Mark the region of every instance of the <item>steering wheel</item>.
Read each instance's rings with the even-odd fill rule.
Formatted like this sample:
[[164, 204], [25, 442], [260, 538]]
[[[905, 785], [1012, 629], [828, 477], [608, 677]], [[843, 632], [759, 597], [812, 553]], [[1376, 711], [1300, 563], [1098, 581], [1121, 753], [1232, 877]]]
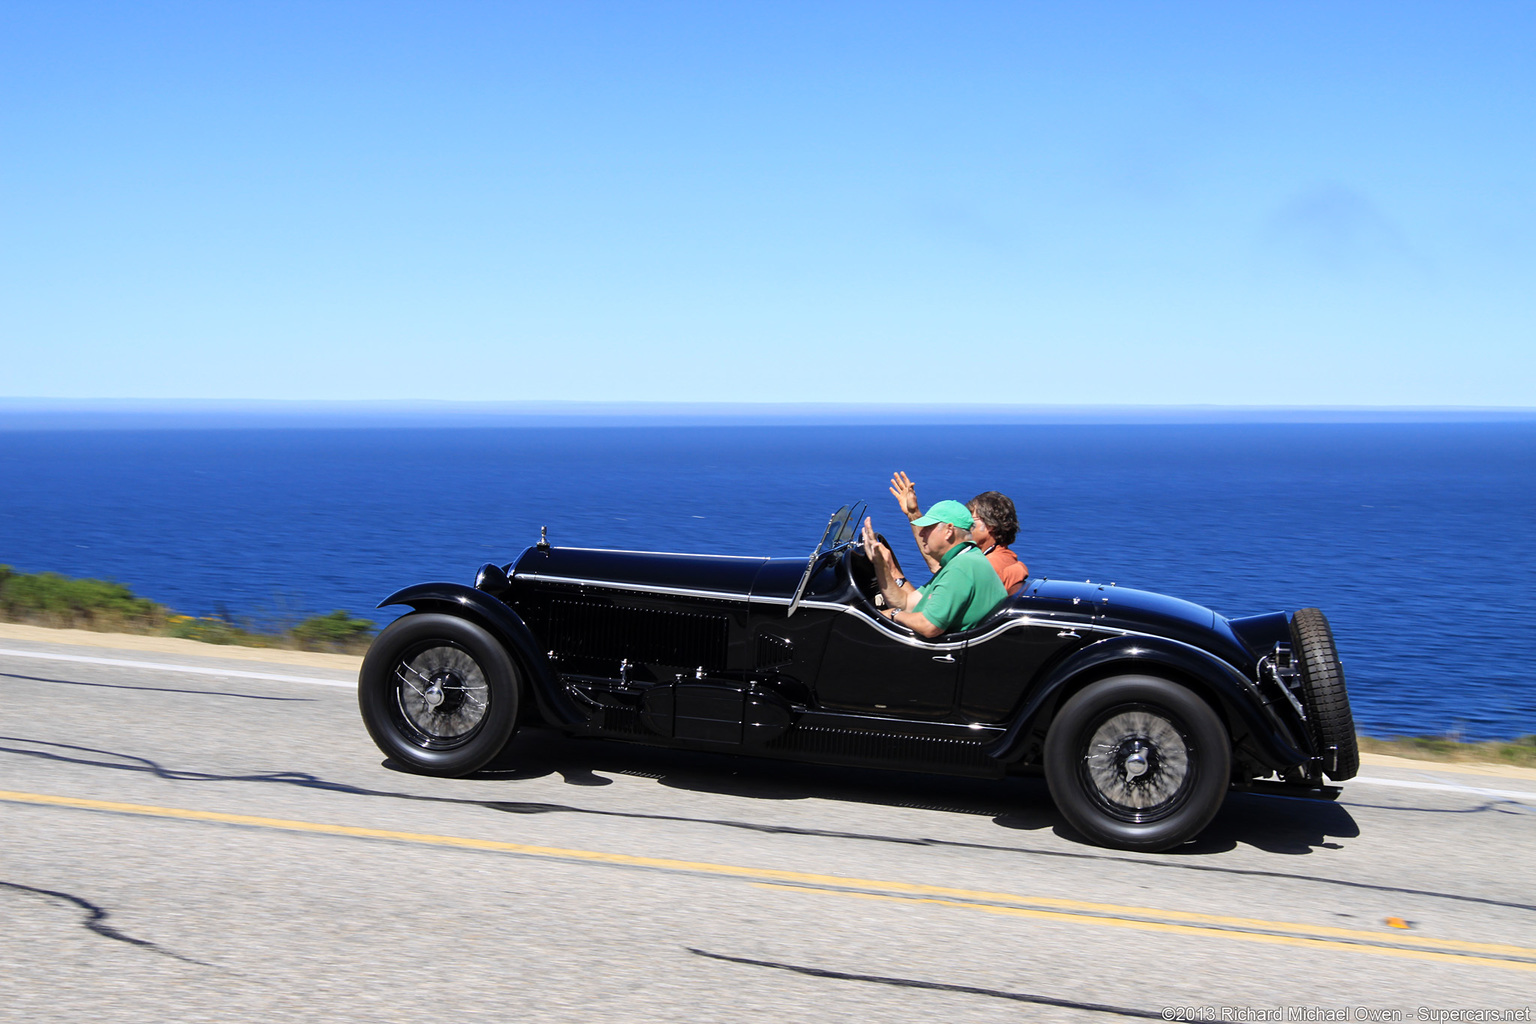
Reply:
[[878, 579], [874, 565], [861, 544], [856, 542], [848, 546], [846, 558], [850, 577], [855, 586], [863, 597], [872, 603], [878, 591]]

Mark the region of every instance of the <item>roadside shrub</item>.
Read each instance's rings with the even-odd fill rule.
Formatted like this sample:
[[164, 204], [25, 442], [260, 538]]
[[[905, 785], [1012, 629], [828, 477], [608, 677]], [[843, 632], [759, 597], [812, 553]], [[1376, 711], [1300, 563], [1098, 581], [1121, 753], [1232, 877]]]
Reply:
[[127, 587], [112, 581], [88, 578], [75, 579], [51, 572], [32, 574], [15, 572], [9, 565], [0, 568], [0, 615], [9, 620], [36, 622], [56, 626], [81, 626], [94, 629], [158, 626], [165, 618], [168, 609], [150, 600], [138, 597]]
[[1502, 763], [1536, 768], [1536, 735], [1525, 735], [1516, 739], [1500, 741], [1466, 742], [1451, 737], [1435, 736], [1396, 737], [1388, 739], [1377, 739], [1364, 736], [1360, 737], [1360, 747], [1362, 751], [1424, 760], [1454, 762]]
[[1499, 745], [1499, 754], [1502, 759], [1513, 763], [1536, 767], [1536, 735], [1526, 735]]
[[14, 621], [54, 627], [156, 634], [214, 644], [356, 653], [364, 651], [376, 630], [373, 621], [353, 617], [343, 610], [309, 618], [288, 629], [259, 625], [248, 619], [236, 620], [222, 609], [213, 617], [184, 616], [148, 599], [136, 596], [127, 586], [111, 581], [88, 578], [73, 578], [51, 572], [32, 574], [16, 572], [12, 566], [0, 564], [0, 621]]
[[182, 615], [175, 615], [170, 617], [163, 631], [164, 635], [213, 644], [266, 647], [274, 645], [274, 637], [246, 630], [220, 618], [198, 618]]
[[289, 630], [293, 639], [303, 648], [343, 651], [361, 649], [372, 636], [375, 624], [369, 620], [351, 617], [345, 610], [337, 610], [327, 615], [310, 617]]

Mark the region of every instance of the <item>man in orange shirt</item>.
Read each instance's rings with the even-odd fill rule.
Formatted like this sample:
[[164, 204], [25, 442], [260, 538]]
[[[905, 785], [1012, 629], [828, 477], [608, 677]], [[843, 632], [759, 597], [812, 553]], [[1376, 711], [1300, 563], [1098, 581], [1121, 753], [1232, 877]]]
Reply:
[[[1016, 537], [1018, 526], [1015, 506], [1009, 498], [995, 490], [980, 493], [966, 505], [973, 518], [970, 536], [997, 573], [1009, 596], [1015, 594], [1027, 576], [1027, 568], [1009, 547]], [[921, 516], [914, 485], [903, 471], [896, 471], [891, 481], [890, 489], [910, 523]], [[919, 544], [919, 548], [933, 573], [939, 568]], [[914, 538], [920, 529], [913, 526]]]

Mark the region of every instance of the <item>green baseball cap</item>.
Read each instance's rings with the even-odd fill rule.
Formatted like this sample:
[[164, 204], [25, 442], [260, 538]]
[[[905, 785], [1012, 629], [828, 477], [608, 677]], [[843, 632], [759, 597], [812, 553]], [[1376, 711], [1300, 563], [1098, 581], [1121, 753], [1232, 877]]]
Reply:
[[972, 515], [962, 503], [952, 500], [943, 500], [932, 505], [924, 515], [912, 521], [915, 526], [927, 526], [939, 523], [946, 523], [965, 530], [971, 529], [974, 523]]

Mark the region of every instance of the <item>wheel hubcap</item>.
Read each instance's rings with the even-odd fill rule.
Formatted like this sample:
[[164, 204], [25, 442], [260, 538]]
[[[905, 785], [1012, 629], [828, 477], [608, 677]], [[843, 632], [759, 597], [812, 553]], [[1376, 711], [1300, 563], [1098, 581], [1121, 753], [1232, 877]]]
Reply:
[[459, 647], [438, 643], [408, 651], [395, 666], [396, 698], [401, 717], [420, 745], [427, 748], [442, 748], [460, 745], [471, 737], [483, 723], [489, 706], [489, 688], [483, 671], [471, 655]]
[[1123, 772], [1127, 779], [1133, 781], [1147, 773], [1150, 769], [1149, 758], [1150, 751], [1139, 741], [1135, 741], [1132, 751], [1127, 755], [1123, 763]]
[[1105, 719], [1091, 735], [1081, 764], [1092, 792], [1107, 811], [1127, 821], [1144, 821], [1170, 814], [1184, 799], [1192, 777], [1191, 749], [1179, 727], [1156, 710], [1122, 710]]

